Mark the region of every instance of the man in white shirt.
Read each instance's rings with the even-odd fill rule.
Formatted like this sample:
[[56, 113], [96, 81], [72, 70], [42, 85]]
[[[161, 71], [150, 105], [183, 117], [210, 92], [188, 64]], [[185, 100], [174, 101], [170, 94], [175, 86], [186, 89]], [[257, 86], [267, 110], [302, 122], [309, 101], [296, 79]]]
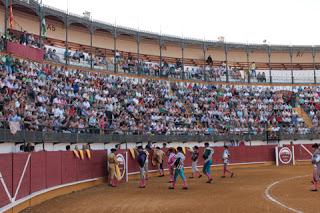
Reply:
[[229, 173], [231, 178], [234, 176], [234, 173], [229, 170], [228, 168], [230, 156], [230, 153], [228, 149], [228, 146], [225, 145], [224, 148], [224, 150], [222, 158], [224, 166], [223, 167], [223, 176], [221, 176], [221, 178], [225, 178], [225, 174], [228, 173]]
[[56, 107], [52, 109], [55, 119], [56, 118], [60, 117], [61, 119], [63, 117], [64, 111], [61, 105], [60, 107]]

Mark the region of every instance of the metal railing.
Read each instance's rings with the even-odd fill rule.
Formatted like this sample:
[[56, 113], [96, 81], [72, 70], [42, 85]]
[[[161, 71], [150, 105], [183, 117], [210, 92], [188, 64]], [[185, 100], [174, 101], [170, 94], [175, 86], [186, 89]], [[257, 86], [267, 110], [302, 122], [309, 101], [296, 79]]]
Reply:
[[229, 133], [224, 135], [210, 134], [190, 134], [190, 132], [178, 132], [167, 134], [135, 134], [131, 132], [124, 132], [121, 134], [109, 133], [111, 134], [101, 134], [79, 133], [44, 132], [23, 130], [19, 131], [15, 134], [12, 134], [9, 129], [0, 129], [0, 142], [31, 143], [113, 143], [133, 142], [131, 143], [146, 142], [196, 142], [213, 141], [211, 142], [224, 141], [257, 141], [276, 142], [282, 140], [307, 140], [320, 139], [320, 133], [292, 134], [282, 132], [272, 133], [266, 131], [260, 134], [251, 134], [247, 132], [240, 132], [237, 134]]

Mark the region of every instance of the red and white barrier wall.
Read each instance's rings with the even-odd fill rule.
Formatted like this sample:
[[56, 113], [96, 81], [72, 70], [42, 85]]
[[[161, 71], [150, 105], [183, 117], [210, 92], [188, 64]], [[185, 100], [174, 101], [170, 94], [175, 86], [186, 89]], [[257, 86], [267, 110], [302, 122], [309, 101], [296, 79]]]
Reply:
[[[91, 151], [92, 155], [90, 160], [87, 156], [83, 160], [76, 158], [73, 152], [65, 151], [55, 151], [24, 153], [14, 153], [0, 154], [0, 212], [18, 203], [22, 200], [31, 197], [35, 194], [49, 191], [57, 187], [62, 187], [68, 184], [75, 184], [105, 176], [106, 172], [106, 157], [107, 151], [102, 150]], [[231, 164], [248, 164], [268, 162], [275, 162], [275, 145], [261, 145], [259, 146], [248, 146], [228, 147], [231, 154]], [[295, 160], [308, 160], [312, 157], [305, 149], [311, 151], [311, 144], [305, 144], [303, 148], [301, 145], [295, 145]], [[127, 155], [128, 158], [126, 167], [129, 175], [134, 174], [138, 172], [138, 165], [128, 150]], [[214, 152], [213, 161], [215, 165], [222, 164], [222, 157], [223, 147], [214, 147]], [[186, 146], [186, 156], [185, 167], [191, 167], [191, 154]], [[149, 170], [157, 170], [151, 163], [152, 153], [151, 151], [149, 162]], [[204, 164], [201, 155], [199, 165]], [[202, 154], [204, 148], [200, 146], [200, 153]], [[120, 150], [119, 152], [125, 153], [127, 150]], [[166, 162], [164, 167], [167, 167]]]
[[49, 189], [61, 185], [102, 177], [105, 175], [106, 167], [105, 158], [106, 160], [106, 151], [100, 150], [102, 151], [92, 151], [92, 158], [85, 157], [83, 160], [76, 158], [72, 152], [63, 151], [49, 152], [17, 153], [0, 154], [0, 212], [5, 211], [4, 206], [12, 204], [21, 199], [31, 195], [39, 191]]

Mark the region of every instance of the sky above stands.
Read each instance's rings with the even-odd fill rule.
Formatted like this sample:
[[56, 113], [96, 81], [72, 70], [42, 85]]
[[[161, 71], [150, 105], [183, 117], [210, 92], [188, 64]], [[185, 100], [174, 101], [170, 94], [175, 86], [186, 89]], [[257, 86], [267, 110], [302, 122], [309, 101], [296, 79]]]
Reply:
[[320, 32], [318, 12], [320, 8], [320, 0], [213, 0], [196, 0], [192, 1], [188, 0], [120, 0], [92, 0], [88, 1], [82, 0], [43, 0], [44, 4], [58, 8], [67, 11], [81, 15], [85, 11], [90, 11], [93, 19], [137, 29], [181, 37], [211, 40], [216, 40], [220, 36], [224, 36], [226, 42], [256, 43], [260, 44], [265, 40], [270, 44], [276, 44], [299, 45], [305, 44], [310, 45], [320, 45]]

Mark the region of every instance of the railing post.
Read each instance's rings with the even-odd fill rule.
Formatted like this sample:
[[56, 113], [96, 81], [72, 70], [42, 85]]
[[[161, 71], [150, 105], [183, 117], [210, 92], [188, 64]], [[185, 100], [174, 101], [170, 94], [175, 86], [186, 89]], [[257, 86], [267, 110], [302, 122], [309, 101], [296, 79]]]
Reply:
[[94, 29], [92, 27], [92, 20], [90, 23], [90, 49], [91, 53], [90, 62], [90, 67], [92, 70], [94, 66], [92, 65], [94, 65], [93, 60], [93, 37]]
[[292, 46], [290, 46], [289, 55], [290, 53], [290, 58], [291, 72], [291, 76], [292, 84], [294, 84], [294, 80], [293, 69], [293, 60], [292, 59], [293, 55], [293, 51]]
[[225, 67], [226, 71], [226, 82], [228, 83], [229, 82], [229, 78], [228, 65], [228, 49], [226, 41], [224, 44], [225, 55], [225, 59], [226, 69]]
[[312, 46], [312, 54], [313, 64], [313, 68], [314, 74], [313, 72], [314, 76], [314, 83], [315, 85], [317, 83], [316, 74], [315, 58], [316, 54], [314, 46]]
[[181, 62], [182, 66], [181, 71], [181, 78], [184, 79], [185, 79], [185, 75], [184, 62], [184, 45], [185, 45], [182, 39], [181, 44], [181, 55], [182, 53], [181, 58]]
[[205, 40], [203, 43], [203, 60], [204, 58], [203, 70], [204, 80], [207, 81], [206, 68], [206, 53], [207, 47], [205, 43]]
[[43, 10], [41, 3], [40, 2], [38, 6], [39, 8], [39, 17], [40, 21], [39, 24], [40, 22], [39, 27], [39, 45], [41, 49], [42, 43], [42, 21], [44, 17]]
[[159, 51], [160, 56], [159, 67], [159, 72], [162, 73], [162, 52], [163, 42], [161, 34], [159, 37], [159, 46], [160, 50], [159, 48], [160, 53]]
[[116, 53], [117, 49], [116, 51], [117, 47], [116, 44], [117, 40], [116, 42], [117, 38], [117, 29], [115, 25], [114, 27], [113, 33], [114, 45], [114, 72], [116, 73], [118, 70], [118, 62], [116, 57]]
[[271, 84], [272, 82], [272, 75], [271, 60], [271, 48], [269, 44], [268, 46], [268, 58], [269, 72], [269, 80]]
[[75, 140], [76, 144], [77, 144], [79, 140], [78, 141], [79, 133], [78, 131], [76, 134], [76, 142]]
[[8, 35], [9, 37], [8, 32], [8, 14], [9, 0], [5, 0], [5, 9], [4, 20], [4, 24], [5, 30], [4, 28], [5, 32], [4, 30], [5, 40], [5, 48], [7, 47], [6, 43], [7, 45]]
[[138, 31], [136, 34], [137, 51], [137, 63], [138, 61], [137, 68], [137, 73], [140, 74], [141, 72], [140, 67], [141, 69], [140, 64], [141, 66], [140, 59], [140, 34]]
[[251, 75], [250, 71], [249, 56], [249, 46], [247, 43], [246, 48], [246, 54], [247, 62], [248, 76], [248, 83], [250, 83]]
[[68, 55], [68, 51], [69, 53], [68, 48], [68, 29], [69, 25], [68, 20], [68, 13], [66, 13], [65, 28], [66, 32], [65, 37], [66, 35], [65, 42], [65, 54], [66, 52], [65, 57], [65, 64], [68, 65], [69, 56]]
[[44, 140], [44, 133], [42, 130], [41, 134], [41, 138], [42, 146], [43, 152], [45, 147]]

